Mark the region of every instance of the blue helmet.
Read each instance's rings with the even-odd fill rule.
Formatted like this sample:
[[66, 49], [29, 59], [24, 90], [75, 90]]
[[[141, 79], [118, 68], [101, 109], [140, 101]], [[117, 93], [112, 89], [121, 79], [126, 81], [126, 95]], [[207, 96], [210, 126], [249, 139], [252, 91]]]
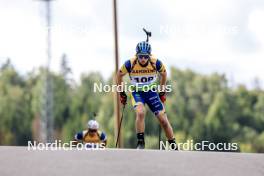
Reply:
[[139, 54], [151, 54], [151, 46], [148, 42], [144, 41], [139, 43], [138, 43], [136, 47], [136, 53]]

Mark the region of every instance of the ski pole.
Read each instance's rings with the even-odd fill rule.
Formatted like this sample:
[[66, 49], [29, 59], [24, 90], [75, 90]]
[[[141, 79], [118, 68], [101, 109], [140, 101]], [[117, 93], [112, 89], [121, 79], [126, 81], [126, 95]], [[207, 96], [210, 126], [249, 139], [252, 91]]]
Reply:
[[116, 143], [116, 147], [117, 149], [117, 144], [118, 146], [120, 132], [122, 123], [124, 112], [125, 106], [124, 104], [122, 111], [121, 119], [119, 125], [118, 129], [118, 133]]
[[[161, 148], [161, 144], [160, 146], [161, 138], [161, 131], [162, 133], [161, 128], [161, 124], [159, 124], [158, 129], [158, 130], [159, 135], [158, 133], [159, 137], [158, 141], [159, 139], [158, 143], [159, 151]], [[163, 103], [164, 108], [165, 107], [164, 104], [166, 103]]]
[[161, 149], [160, 143], [161, 139], [161, 128], [160, 123], [158, 128], [159, 136], [158, 142], [159, 150]]

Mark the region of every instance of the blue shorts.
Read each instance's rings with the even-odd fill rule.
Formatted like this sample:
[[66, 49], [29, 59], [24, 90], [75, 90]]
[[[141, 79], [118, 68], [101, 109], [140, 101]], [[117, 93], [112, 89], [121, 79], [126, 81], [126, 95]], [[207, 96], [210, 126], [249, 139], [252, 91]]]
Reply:
[[151, 91], [146, 92], [142, 91], [138, 91], [140, 92], [132, 92], [131, 94], [132, 104], [134, 107], [134, 108], [140, 103], [145, 104], [143, 105], [147, 104], [151, 111], [156, 115], [157, 115], [161, 112], [165, 112], [165, 109], [159, 97], [159, 94], [157, 92]]

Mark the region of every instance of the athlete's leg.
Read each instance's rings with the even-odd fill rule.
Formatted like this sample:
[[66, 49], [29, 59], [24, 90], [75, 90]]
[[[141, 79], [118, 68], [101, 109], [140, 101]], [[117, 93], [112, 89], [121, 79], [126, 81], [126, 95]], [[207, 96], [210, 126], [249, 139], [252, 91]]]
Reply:
[[174, 136], [173, 130], [171, 125], [169, 121], [165, 112], [165, 110], [164, 106], [161, 101], [157, 92], [148, 92], [150, 93], [146, 94], [147, 98], [146, 102], [150, 108], [153, 113], [155, 114], [159, 121], [159, 122], [165, 133], [169, 143], [171, 144], [175, 144], [175, 149], [177, 150], [176, 142]]
[[174, 138], [173, 135], [173, 131], [171, 125], [168, 120], [167, 115], [166, 115], [164, 106], [161, 101], [157, 92], [149, 91], [144, 94], [145, 96], [143, 97], [153, 113], [155, 114], [158, 119], [160, 123], [160, 124], [164, 130], [167, 138], [170, 140]]
[[135, 106], [136, 118], [136, 123], [135, 121], [136, 131], [138, 133], [144, 133], [145, 129], [145, 108], [143, 104], [144, 103], [137, 103], [136, 108]]
[[138, 104], [135, 109], [136, 111], [136, 122], [135, 127], [136, 125], [137, 138], [138, 142], [137, 143], [137, 149], [144, 149], [145, 147], [144, 133], [145, 129], [145, 108], [143, 104], [142, 103], [138, 103]]
[[137, 148], [140, 149], [144, 149], [145, 145], [144, 137], [145, 125], [145, 112], [144, 101], [141, 97], [139, 93], [135, 92], [134, 91], [131, 95], [132, 102], [132, 106], [133, 104], [136, 114], [136, 119], [135, 124], [137, 136], [137, 140], [138, 140], [137, 144]]
[[158, 119], [160, 124], [162, 127], [168, 140], [170, 140], [174, 139], [174, 135], [173, 130], [169, 121], [165, 112], [162, 111], [161, 110], [157, 116]]

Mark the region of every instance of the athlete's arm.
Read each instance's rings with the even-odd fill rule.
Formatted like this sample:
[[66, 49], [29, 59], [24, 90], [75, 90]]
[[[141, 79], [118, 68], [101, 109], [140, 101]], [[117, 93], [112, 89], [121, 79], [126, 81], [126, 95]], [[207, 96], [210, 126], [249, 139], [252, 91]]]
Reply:
[[83, 138], [83, 132], [77, 132], [79, 133], [75, 134], [74, 139], [78, 141], [78, 140], [82, 140]]
[[129, 60], [125, 62], [117, 73], [117, 84], [120, 85], [122, 84], [123, 80], [122, 81], [123, 76], [124, 76], [128, 73], [128, 69], [130, 69], [131, 65]]
[[73, 146], [75, 146], [79, 143], [78, 142], [82, 141], [83, 137], [83, 132], [79, 132], [75, 134], [74, 137], [73, 142]]
[[100, 136], [100, 139], [106, 148], [107, 142], [107, 137], [105, 133], [103, 131]]
[[160, 89], [161, 88], [160, 92], [165, 92], [166, 83], [167, 79], [167, 74], [166, 69], [162, 62], [159, 60], [157, 60], [156, 65], [157, 70], [160, 74], [160, 87], [161, 85]]
[[164, 72], [160, 72], [160, 84], [162, 92], [165, 92], [167, 77], [167, 73], [165, 70]]
[[[130, 62], [129, 60], [125, 62], [125, 63], [118, 72], [117, 75], [117, 83], [118, 87], [120, 85], [122, 85], [123, 79], [122, 80], [123, 76], [124, 76], [128, 73], [128, 69], [130, 69]], [[125, 90], [119, 90], [120, 100], [120, 101], [124, 106], [127, 102], [127, 96], [125, 92]]]
[[127, 73], [123, 73], [120, 69], [117, 73], [117, 85], [121, 85], [123, 81], [123, 76], [127, 75], [125, 74]]

